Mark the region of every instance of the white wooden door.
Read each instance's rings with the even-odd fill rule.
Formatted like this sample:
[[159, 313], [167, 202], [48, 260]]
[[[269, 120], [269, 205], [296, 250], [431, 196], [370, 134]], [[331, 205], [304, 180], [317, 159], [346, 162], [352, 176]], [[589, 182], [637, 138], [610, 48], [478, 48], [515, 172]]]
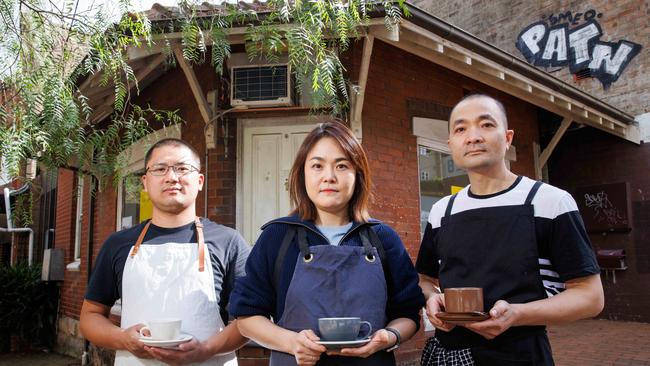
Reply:
[[245, 127], [243, 134], [243, 164], [242, 168], [243, 190], [243, 236], [249, 243], [253, 244], [261, 232], [260, 227], [265, 223], [275, 218], [285, 216], [289, 213], [290, 205], [288, 190], [288, 176], [296, 154], [305, 137], [315, 126], [314, 124], [302, 125]]

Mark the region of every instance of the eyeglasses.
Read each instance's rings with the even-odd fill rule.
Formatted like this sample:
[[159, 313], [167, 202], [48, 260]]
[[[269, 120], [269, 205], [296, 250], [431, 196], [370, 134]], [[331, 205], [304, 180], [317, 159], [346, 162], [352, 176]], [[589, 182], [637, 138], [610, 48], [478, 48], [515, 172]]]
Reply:
[[148, 168], [147, 168], [146, 172], [154, 176], [165, 176], [168, 172], [171, 167], [176, 176], [183, 176], [189, 174], [194, 171], [198, 171], [200, 170], [190, 164], [184, 163], [182, 164], [170, 165], [160, 164], [154, 165]]

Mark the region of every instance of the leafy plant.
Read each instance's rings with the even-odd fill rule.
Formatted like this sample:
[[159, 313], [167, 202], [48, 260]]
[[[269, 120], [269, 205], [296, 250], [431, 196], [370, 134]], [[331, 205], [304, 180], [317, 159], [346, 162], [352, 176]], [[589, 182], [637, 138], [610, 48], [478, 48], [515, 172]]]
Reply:
[[54, 343], [56, 336], [56, 320], [58, 301], [58, 288], [56, 284], [41, 281], [41, 267], [37, 265], [29, 267], [26, 263], [21, 263], [12, 267], [4, 264], [0, 264], [0, 351], [8, 351], [11, 336], [17, 336], [31, 344], [50, 348]]
[[[246, 26], [246, 50], [250, 58], [263, 57], [272, 62], [286, 52], [300, 93], [311, 93], [315, 106], [328, 107], [333, 115], [345, 114], [348, 98], [348, 85], [339, 55], [349, 47], [350, 40], [360, 36], [359, 30], [368, 24], [370, 12], [380, 7], [384, 9], [386, 26], [390, 28], [396, 25], [403, 14], [407, 15], [403, 0], [382, 2], [362, 0], [268, 0], [260, 14], [239, 4], [222, 4], [219, 9], [206, 16], [199, 7], [198, 1], [179, 0], [177, 13], [170, 20], [153, 23], [141, 12], [133, 11], [129, 0], [120, 0], [111, 5], [123, 15], [116, 20], [110, 17], [106, 8], [79, 11], [79, 0], [66, 1], [61, 9], [50, 0], [0, 0], [0, 64], [0, 153], [5, 168], [13, 177], [18, 176], [21, 164], [30, 157], [51, 168], [73, 166], [93, 175], [103, 184], [110, 175], [121, 178], [120, 152], [151, 131], [149, 120], [158, 120], [167, 125], [180, 122], [176, 113], [133, 105], [133, 97], [140, 92], [137, 77], [128, 62], [127, 51], [131, 48], [144, 48], [154, 46], [154, 36], [173, 65], [172, 46], [167, 34], [180, 32], [183, 57], [195, 64], [210, 59], [216, 73], [221, 75], [231, 51], [228, 39], [228, 28]], [[112, 95], [103, 102], [112, 104], [113, 113], [103, 125], [91, 124], [92, 111], [88, 99], [79, 88], [80, 82], [95, 74], [101, 75], [99, 85], [113, 89]]]

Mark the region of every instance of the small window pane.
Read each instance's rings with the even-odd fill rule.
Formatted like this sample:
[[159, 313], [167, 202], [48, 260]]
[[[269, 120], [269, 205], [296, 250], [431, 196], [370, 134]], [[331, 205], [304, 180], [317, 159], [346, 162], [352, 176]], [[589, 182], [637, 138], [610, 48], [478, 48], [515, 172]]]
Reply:
[[421, 232], [423, 233], [427, 223], [430, 210], [433, 204], [442, 198], [456, 192], [470, 183], [467, 175], [464, 170], [456, 167], [450, 155], [445, 153], [439, 152], [428, 147], [420, 145], [419, 149], [420, 190], [420, 209]]
[[120, 220], [121, 224], [121, 229], [124, 229], [132, 227], [140, 223], [141, 209], [141, 196], [142, 186], [139, 180], [139, 178], [143, 172], [139, 172], [125, 177], [122, 183], [122, 189], [121, 216]]

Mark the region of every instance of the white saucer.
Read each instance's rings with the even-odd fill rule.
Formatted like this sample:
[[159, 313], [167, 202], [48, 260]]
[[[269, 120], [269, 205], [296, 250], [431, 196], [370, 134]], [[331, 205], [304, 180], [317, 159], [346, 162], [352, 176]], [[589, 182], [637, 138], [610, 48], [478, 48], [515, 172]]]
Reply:
[[354, 340], [350, 341], [328, 341], [320, 340], [315, 342], [317, 343], [326, 346], [326, 348], [334, 349], [347, 348], [356, 348], [364, 345], [370, 342], [370, 337], [366, 337], [368, 338]]
[[181, 333], [179, 339], [169, 340], [160, 340], [152, 339], [151, 337], [141, 336], [140, 341], [146, 345], [155, 347], [168, 348], [175, 348], [179, 345], [186, 342], [190, 341], [193, 337], [192, 335]]

